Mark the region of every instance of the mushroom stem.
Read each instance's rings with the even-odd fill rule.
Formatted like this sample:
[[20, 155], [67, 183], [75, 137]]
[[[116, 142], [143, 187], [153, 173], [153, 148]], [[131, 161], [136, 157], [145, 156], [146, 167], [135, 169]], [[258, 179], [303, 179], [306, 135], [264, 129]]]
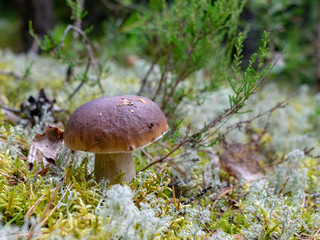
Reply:
[[123, 178], [125, 182], [129, 183], [136, 173], [135, 170], [134, 162], [132, 157], [132, 153], [118, 153], [98, 154], [96, 152], [95, 157], [95, 176], [97, 180], [98, 181], [99, 181], [103, 179], [107, 179], [112, 180], [115, 176], [120, 174], [121, 172], [125, 174]]

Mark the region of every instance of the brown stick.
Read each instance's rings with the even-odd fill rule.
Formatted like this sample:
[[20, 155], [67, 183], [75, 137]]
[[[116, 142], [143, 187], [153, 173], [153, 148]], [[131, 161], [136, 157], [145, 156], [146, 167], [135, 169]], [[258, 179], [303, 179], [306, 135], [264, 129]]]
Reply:
[[87, 74], [89, 70], [90, 64], [90, 60], [89, 58], [84, 74], [84, 76], [81, 82], [72, 93], [68, 98], [69, 102], [73, 97], [81, 88], [84, 85], [85, 81], [85, 77]]
[[176, 88], [178, 85], [186, 76], [184, 76], [186, 70], [189, 65], [191, 58], [192, 55], [194, 51], [194, 47], [196, 44], [199, 38], [199, 37], [200, 36], [196, 37], [194, 41], [190, 47], [188, 52], [188, 56], [187, 59], [184, 64], [172, 88], [171, 89], [170, 93], [166, 96], [162, 102], [161, 109], [164, 109], [167, 104], [172, 97]]
[[280, 102], [279, 102], [273, 107], [269, 109], [264, 112], [260, 113], [248, 120], [241, 121], [236, 123], [232, 125], [227, 127], [226, 132], [222, 133], [225, 135], [226, 135], [232, 131], [233, 130], [244, 124], [248, 124], [257, 119], [263, 116], [270, 114], [276, 110], [277, 109], [284, 108], [288, 105], [287, 100], [285, 100]]
[[220, 122], [225, 118], [231, 115], [241, 108], [239, 107], [241, 106], [236, 106], [235, 108], [226, 110], [224, 114], [221, 115], [210, 123], [195, 133], [188, 137], [187, 137], [183, 140], [176, 146], [167, 154], [159, 159], [153, 162], [152, 162], [145, 167], [140, 170], [141, 171], [143, 171], [155, 164], [162, 162], [163, 162], [173, 153], [185, 144], [192, 141], [193, 140], [200, 134], [206, 131], [215, 125]]
[[41, 195], [39, 199], [36, 201], [34, 205], [31, 206], [33, 207], [30, 207], [25, 216], [24, 221], [27, 222], [33, 213], [35, 209], [35, 206], [39, 205], [40, 201], [45, 197], [45, 194]]
[[[59, 205], [59, 203], [63, 200], [66, 195], [68, 191], [69, 190], [73, 187], [74, 183], [71, 186], [69, 185], [56, 205], [51, 211], [48, 215], [48, 216], [44, 218], [45, 215], [48, 209], [48, 206], [50, 207], [53, 199], [55, 197], [57, 189], [61, 186], [62, 182], [60, 182], [53, 195], [51, 199], [49, 204], [48, 205], [39, 221], [39, 225], [38, 223], [37, 227], [41, 228], [47, 221], [49, 218], [55, 211]], [[34, 233], [32, 228], [27, 238], [26, 239], [26, 240], [30, 240]]]
[[56, 54], [59, 51], [67, 34], [70, 30], [72, 30], [80, 34], [85, 45], [87, 50], [88, 55], [90, 60], [90, 64], [92, 65], [97, 76], [97, 80], [100, 90], [101, 94], [104, 94], [104, 91], [102, 86], [101, 83], [100, 75], [98, 69], [97, 63], [94, 57], [93, 51], [89, 40], [85, 32], [79, 28], [73, 25], [68, 25], [63, 34], [62, 38], [61, 38], [59, 43], [55, 50]]
[[219, 196], [213, 203], [211, 207], [211, 211], [213, 211], [213, 210], [220, 199], [224, 196], [231, 192], [233, 188], [231, 186], [231, 188], [225, 191], [221, 194]]
[[278, 194], [278, 196], [279, 198], [281, 194], [284, 189], [284, 187], [285, 187], [287, 183], [290, 178], [288, 177], [282, 186]]
[[39, 228], [40, 228], [45, 224], [50, 216], [52, 216], [52, 215], [55, 211], [59, 205], [59, 203], [63, 200], [66, 195], [68, 191], [69, 190], [74, 186], [74, 182], [72, 185], [67, 187], [67, 188], [61, 197], [56, 205], [51, 211], [45, 219], [41, 222], [40, 221]]
[[174, 206], [176, 209], [177, 210], [176, 202], [175, 191], [174, 185], [172, 185], [172, 190], [173, 198]]
[[[152, 162], [145, 167], [138, 171], [143, 171], [147, 169], [155, 164], [163, 162], [165, 162], [167, 158], [185, 144], [192, 141], [198, 136], [222, 121], [226, 118], [230, 117], [237, 112], [242, 108], [247, 98], [243, 98], [237, 105], [233, 106], [233, 108], [226, 109], [224, 113], [212, 121], [201, 129], [195, 133], [188, 137], [186, 137], [175, 147], [167, 154], [159, 159], [153, 162]], [[257, 86], [252, 89], [250, 93], [255, 94], [264, 82], [264, 81], [274, 65], [276, 64], [283, 52], [282, 53], [272, 64], [271, 64], [269, 69], [261, 79]], [[214, 132], [216, 133], [218, 129]]]
[[164, 69], [164, 70], [161, 75], [161, 79], [160, 80], [157, 88], [155, 92], [153, 98], [152, 96], [152, 101], [156, 101], [155, 100], [159, 93], [162, 87], [164, 81], [165, 82], [166, 80], [168, 71], [169, 71], [170, 60], [171, 58], [172, 52], [171, 49], [167, 57], [166, 63]]
[[49, 202], [44, 211], [40, 219], [39, 218], [39, 222], [43, 221], [43, 218], [44, 220], [46, 214], [50, 208], [55, 197], [62, 184], [62, 182], [60, 181], [54, 192], [51, 197]]
[[317, 8], [318, 8], [316, 29], [317, 33], [316, 44], [317, 48], [316, 53], [316, 59], [315, 59], [317, 63], [317, 69], [316, 74], [317, 72], [316, 81], [317, 87], [318, 89], [316, 90], [320, 91], [320, 1], [317, 1]]
[[160, 50], [156, 55], [155, 58], [146, 74], [142, 80], [141, 81], [141, 85], [140, 89], [137, 94], [137, 95], [141, 95], [143, 93], [145, 85], [146, 85], [147, 81], [148, 78], [156, 64], [159, 61], [161, 54]]

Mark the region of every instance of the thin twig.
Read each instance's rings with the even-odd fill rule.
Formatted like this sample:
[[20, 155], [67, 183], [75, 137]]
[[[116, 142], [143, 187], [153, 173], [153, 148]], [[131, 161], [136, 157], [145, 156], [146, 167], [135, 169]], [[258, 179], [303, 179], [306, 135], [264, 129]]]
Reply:
[[153, 162], [152, 162], [145, 167], [140, 170], [141, 171], [143, 171], [155, 164], [162, 162], [164, 162], [170, 155], [176, 151], [181, 147], [187, 143], [192, 141], [193, 140], [198, 136], [209, 129], [217, 124], [227, 117], [233, 114], [238, 110], [239, 110], [241, 106], [239, 105], [238, 105], [232, 109], [230, 109], [226, 110], [224, 114], [221, 115], [198, 131], [190, 136], [184, 139], [167, 154], [159, 159]]
[[164, 162], [160, 167], [160, 168], [159, 172], [162, 173], [164, 171], [168, 164], [168, 162]]
[[220, 199], [224, 196], [231, 192], [233, 189], [231, 186], [230, 188], [225, 191], [221, 194], [219, 196], [213, 203], [211, 207], [211, 211], [213, 211], [213, 210]]
[[0, 106], [3, 110], [4, 109], [13, 113], [21, 113], [21, 110], [19, 109], [12, 108], [5, 105], [1, 103], [0, 102]]
[[128, 5], [125, 1], [121, 0], [117, 0], [117, 2], [118, 2], [125, 7], [130, 9], [133, 10], [141, 12], [147, 12], [147, 9], [141, 6], [145, 6], [142, 4], [136, 4], [133, 2], [132, 2], [129, 4]]
[[77, 87], [68, 98], [68, 101], [70, 101], [74, 96], [81, 88], [84, 85], [86, 76], [90, 67], [90, 58], [87, 63], [86, 69], [85, 70], [84, 75], [81, 82]]
[[173, 199], [174, 205], [177, 209], [176, 203], [175, 190], [174, 185], [172, 185], [172, 189]]
[[260, 232], [258, 240], [261, 240], [263, 236], [265, 229], [263, 227]]
[[154, 159], [145, 149], [141, 149], [142, 153], [152, 161], [154, 161]]
[[164, 96], [164, 98], [162, 102], [161, 109], [164, 109], [169, 101], [172, 97], [174, 93], [176, 88], [178, 85], [186, 76], [184, 76], [186, 70], [189, 65], [192, 55], [194, 51], [194, 48], [200, 36], [200, 32], [199, 35], [195, 38], [193, 42], [189, 48], [188, 55], [186, 60], [177, 78], [177, 79], [172, 87], [170, 92], [169, 94]]
[[56, 205], [48, 215], [41, 223], [40, 221], [39, 228], [40, 228], [46, 223], [50, 216], [52, 216], [52, 215], [55, 211], [59, 205], [66, 195], [69, 189], [70, 190], [74, 185], [74, 183], [72, 183], [72, 185], [67, 187], [67, 188], [61, 197]]
[[283, 49], [283, 50], [275, 60], [269, 65], [269, 69], [266, 72], [257, 86], [253, 88], [252, 93], [255, 94], [261, 87], [264, 84], [266, 77], [277, 63], [279, 60], [283, 55], [286, 50], [286, 48]]
[[281, 194], [285, 187], [287, 183], [290, 178], [291, 177], [288, 177], [282, 186], [278, 194], [278, 196], [279, 198]]
[[216, 231], [217, 230], [212, 230], [207, 227], [198, 217], [197, 219], [204, 228], [208, 233], [215, 233]]
[[[62, 182], [60, 181], [54, 192], [51, 197], [49, 202], [44, 211], [40, 219], [39, 218], [39, 222], [43, 221], [44, 217], [45, 219], [46, 214], [51, 206], [52, 203], [54, 198], [56, 195], [58, 190], [61, 186]], [[33, 229], [31, 229], [29, 234], [27, 238], [26, 239], [26, 240], [30, 240], [32, 238], [34, 231], [33, 233]]]
[[[67, 188], [61, 197], [56, 205], [51, 211], [44, 219], [44, 217], [49, 208], [48, 209], [48, 205], [50, 207], [53, 199], [55, 196], [57, 192], [57, 189], [61, 187], [62, 181], [60, 181], [60, 182], [52, 196], [49, 203], [45, 210], [36, 227], [40, 228], [46, 223], [49, 218], [55, 211], [59, 205], [59, 203], [63, 200], [66, 195], [68, 191], [69, 190], [73, 187], [74, 183], [70, 186], [67, 187]], [[26, 239], [26, 240], [30, 240], [34, 233], [32, 228], [27, 238]]]
[[[165, 161], [167, 162], [171, 162], [178, 159], [186, 156], [191, 154], [191, 152], [187, 152], [180, 154], [175, 157], [171, 158], [169, 158]], [[191, 159], [191, 161], [196, 161], [193, 159]], [[184, 159], [183, 161], [185, 161]], [[177, 162], [179, 162], [178, 160]]]
[[95, 72], [97, 76], [97, 80], [100, 90], [101, 94], [105, 93], [101, 84], [100, 74], [98, 70], [98, 65], [94, 57], [93, 51], [89, 40], [85, 32], [79, 28], [73, 25], [68, 25], [63, 34], [58, 45], [55, 50], [55, 53], [57, 53], [60, 49], [69, 31], [72, 30], [80, 34], [85, 45], [87, 50], [88, 55], [90, 60], [90, 64], [92, 65]]
[[309, 195], [311, 199], [312, 198], [319, 197], [320, 195], [319, 191], [318, 193], [314, 193]]
[[3, 75], [12, 77], [19, 80], [23, 80], [27, 78], [23, 75], [16, 74], [16, 73], [12, 71], [8, 72], [1, 70], [0, 71], [0, 75]]
[[39, 222], [43, 221], [43, 220], [45, 217], [47, 213], [50, 208], [55, 197], [62, 184], [61, 180], [58, 185], [52, 195], [49, 202], [44, 211], [40, 219], [39, 218]]
[[172, 50], [171, 52], [172, 47], [171, 47], [168, 55], [167, 58], [164, 69], [161, 75], [160, 82], [159, 80], [158, 86], [155, 92], [153, 98], [152, 96], [152, 101], [156, 101], [155, 100], [159, 93], [162, 87], [163, 82], [165, 82], [167, 78], [168, 70], [169, 72], [170, 60], [171, 60]]
[[156, 55], [154, 59], [154, 60], [150, 66], [150, 67], [147, 72], [143, 79], [141, 81], [141, 85], [140, 89], [137, 94], [137, 95], [141, 95], [143, 92], [149, 76], [154, 68], [156, 64], [159, 60], [161, 55], [161, 51], [159, 51]]
[[316, 147], [306, 147], [305, 149], [304, 147], [303, 153], [304, 151], [304, 155], [312, 158], [319, 158], [320, 156], [319, 155], [315, 156], [312, 156], [311, 153], [314, 149]]
[[35, 210], [35, 206], [38, 206], [40, 202], [45, 196], [45, 194], [44, 194], [40, 196], [40, 198], [36, 201], [34, 205], [32, 205], [32, 208], [31, 206], [25, 215], [24, 221], [27, 222], [28, 222], [29, 219]]
[[168, 118], [172, 117], [171, 116], [176, 110], [181, 103], [183, 99], [187, 96], [193, 91], [195, 90], [192, 88], [190, 88], [190, 89], [186, 91], [182, 94], [177, 97], [175, 101], [176, 102], [171, 102], [170, 107], [170, 111], [167, 111], [166, 116]]
[[[167, 158], [185, 144], [194, 140], [201, 134], [205, 132], [216, 125], [217, 124], [223, 121], [224, 119], [229, 118], [234, 114], [238, 112], [243, 106], [246, 100], [244, 97], [241, 101], [231, 108], [225, 110], [224, 113], [219, 116], [201, 129], [195, 133], [188, 137], [186, 137], [175, 147], [167, 154], [159, 159], [155, 161], [150, 163], [139, 171], [143, 171], [157, 163], [165, 162]], [[279, 58], [277, 58], [275, 62], [273, 62], [262, 78], [257, 86], [253, 88], [252, 93], [256, 93], [261, 86], [265, 79], [267, 77], [271, 70], [274, 65], [275, 65]], [[217, 129], [218, 130], [214, 131], [215, 133], [219, 130]]]
[[24, 182], [20, 180], [16, 177], [12, 175], [9, 175], [0, 171], [0, 175], [1, 174], [5, 176], [7, 177], [5, 178], [9, 178], [13, 179], [18, 182], [22, 183]]
[[[278, 161], [274, 163], [264, 165], [262, 168], [265, 169], [267, 169], [271, 167], [276, 166], [288, 160], [288, 158], [286, 158], [284, 153], [283, 153]], [[276, 158], [274, 158], [273, 157], [272, 162], [276, 160]]]
[[173, 169], [178, 172], [182, 177], [183, 175], [183, 178], [186, 178], [186, 172], [181, 169], [178, 165], [179, 164], [177, 164], [174, 162], [171, 163], [172, 169]]
[[206, 194], [208, 190], [212, 189], [213, 187], [211, 186], [209, 186], [203, 189], [194, 196], [190, 198], [186, 201], [181, 204], [186, 205], [192, 202], [196, 199], [197, 199], [202, 196]]
[[229, 134], [230, 132], [244, 124], [248, 124], [255, 120], [264, 116], [270, 114], [276, 110], [281, 108], [285, 108], [288, 105], [287, 100], [285, 100], [280, 102], [279, 102], [273, 107], [269, 109], [264, 112], [260, 113], [248, 120], [240, 121], [230, 126], [228, 126], [226, 132], [222, 133], [225, 135]]

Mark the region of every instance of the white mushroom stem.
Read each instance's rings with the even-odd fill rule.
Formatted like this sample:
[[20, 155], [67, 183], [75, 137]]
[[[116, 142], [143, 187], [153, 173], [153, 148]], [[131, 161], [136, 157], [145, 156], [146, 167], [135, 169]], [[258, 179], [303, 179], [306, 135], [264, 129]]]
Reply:
[[98, 181], [99, 181], [103, 179], [107, 179], [112, 180], [115, 176], [120, 174], [121, 172], [125, 174], [123, 178], [124, 181], [128, 183], [130, 182], [132, 178], [136, 175], [134, 163], [132, 156], [132, 153], [117, 153], [101, 154], [97, 154], [96, 152], [95, 157], [95, 176], [97, 180]]

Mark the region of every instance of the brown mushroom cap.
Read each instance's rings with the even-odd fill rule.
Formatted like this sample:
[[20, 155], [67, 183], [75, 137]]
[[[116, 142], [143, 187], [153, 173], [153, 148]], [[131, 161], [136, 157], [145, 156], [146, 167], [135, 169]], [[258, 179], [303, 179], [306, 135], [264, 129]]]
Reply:
[[106, 97], [102, 97], [88, 102], [76, 109], [69, 119], [66, 125], [64, 135], [64, 141], [66, 146], [71, 149], [96, 153], [108, 153], [131, 152], [147, 145], [162, 137], [167, 132], [168, 128], [166, 119], [160, 108], [153, 102], [147, 98], [133, 95], [123, 95], [125, 96]]

